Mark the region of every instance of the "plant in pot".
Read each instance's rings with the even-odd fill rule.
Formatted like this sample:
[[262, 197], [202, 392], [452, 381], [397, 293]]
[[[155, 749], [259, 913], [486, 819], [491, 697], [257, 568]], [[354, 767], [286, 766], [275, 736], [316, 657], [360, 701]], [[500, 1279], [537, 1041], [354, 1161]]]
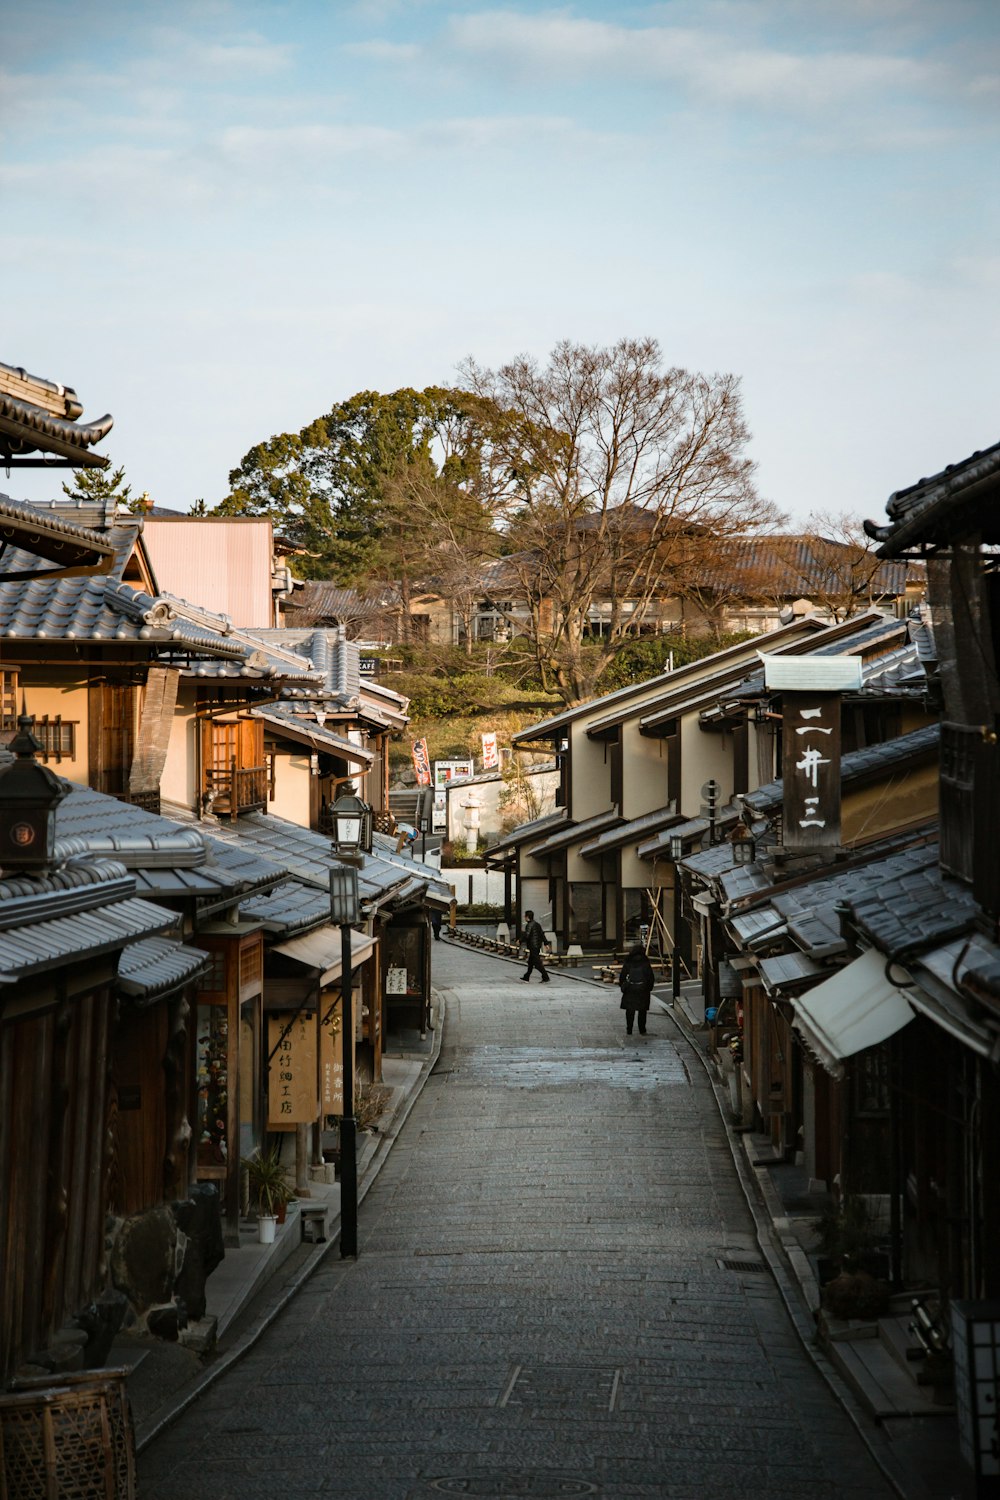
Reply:
[[873, 1212], [865, 1198], [859, 1195], [845, 1195], [838, 1205], [828, 1210], [815, 1224], [819, 1239], [818, 1267], [823, 1307], [835, 1316], [844, 1319], [878, 1317], [888, 1309], [889, 1294], [887, 1257], [882, 1247], [884, 1235], [877, 1213]]
[[258, 1217], [258, 1238], [260, 1243], [270, 1243], [274, 1241], [276, 1224], [282, 1215], [291, 1195], [284, 1168], [281, 1163], [278, 1147], [266, 1152], [259, 1149], [242, 1161], [247, 1173], [250, 1206], [255, 1209]]

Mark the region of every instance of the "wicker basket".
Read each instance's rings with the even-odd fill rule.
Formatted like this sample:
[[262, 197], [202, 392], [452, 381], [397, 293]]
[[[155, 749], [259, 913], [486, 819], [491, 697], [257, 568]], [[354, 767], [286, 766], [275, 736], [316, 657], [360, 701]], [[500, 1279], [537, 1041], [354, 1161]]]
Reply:
[[16, 1382], [16, 1393], [0, 1396], [0, 1500], [134, 1500], [137, 1492], [134, 1435], [123, 1370], [101, 1370], [66, 1375], [54, 1386], [50, 1376]]

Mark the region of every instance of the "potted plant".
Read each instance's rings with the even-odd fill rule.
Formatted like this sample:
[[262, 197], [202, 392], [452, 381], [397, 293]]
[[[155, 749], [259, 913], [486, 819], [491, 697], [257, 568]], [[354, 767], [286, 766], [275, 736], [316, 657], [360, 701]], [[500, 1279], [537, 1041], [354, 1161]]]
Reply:
[[888, 1259], [882, 1247], [883, 1235], [878, 1216], [861, 1195], [845, 1195], [838, 1205], [829, 1209], [815, 1224], [819, 1239], [817, 1262], [823, 1307], [840, 1318], [868, 1318], [881, 1316], [887, 1309], [889, 1300]]
[[242, 1161], [248, 1176], [248, 1194], [251, 1207], [256, 1210], [258, 1218], [258, 1238], [260, 1243], [273, 1243], [279, 1214], [286, 1206], [291, 1195], [284, 1169], [280, 1161], [280, 1150], [276, 1147], [266, 1152], [259, 1149]]

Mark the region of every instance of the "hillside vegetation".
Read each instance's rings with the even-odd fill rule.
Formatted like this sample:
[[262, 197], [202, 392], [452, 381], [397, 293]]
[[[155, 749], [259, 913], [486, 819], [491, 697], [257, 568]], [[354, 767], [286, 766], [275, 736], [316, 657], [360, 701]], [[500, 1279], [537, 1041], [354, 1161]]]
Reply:
[[[514, 733], [565, 708], [561, 695], [543, 690], [528, 644], [516, 638], [509, 645], [477, 644], [470, 653], [460, 648], [409, 645], [394, 647], [380, 655], [402, 664], [381, 677], [385, 685], [410, 698], [411, 725], [393, 744], [389, 763], [393, 779], [409, 783], [413, 778], [411, 747], [414, 740], [426, 739], [431, 760], [473, 757], [478, 771], [481, 767], [482, 734], [496, 732], [500, 747], [509, 746]], [[750, 637], [745, 633], [718, 637], [669, 635], [642, 637], [626, 644], [594, 680], [593, 697], [660, 675], [672, 666], [679, 667]], [[550, 758], [550, 752], [539, 751], [538, 759]]]

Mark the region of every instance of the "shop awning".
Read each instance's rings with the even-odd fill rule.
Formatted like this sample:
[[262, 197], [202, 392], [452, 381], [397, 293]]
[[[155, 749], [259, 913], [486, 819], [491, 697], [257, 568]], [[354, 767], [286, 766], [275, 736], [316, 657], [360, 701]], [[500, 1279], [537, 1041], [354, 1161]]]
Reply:
[[[274, 945], [271, 951], [282, 954], [313, 969], [320, 970], [320, 986], [326, 985], [341, 975], [341, 930], [339, 926], [326, 924], [310, 932], [281, 944]], [[367, 935], [351, 930], [351, 948], [352, 968], [356, 967], [370, 955], [375, 945], [375, 939]]]
[[914, 1012], [903, 992], [889, 982], [885, 977], [886, 957], [872, 948], [822, 983], [793, 1000], [794, 1014], [792, 1024], [807, 1046], [834, 1077], [843, 1077], [843, 1059], [886, 1040], [913, 1019]]

